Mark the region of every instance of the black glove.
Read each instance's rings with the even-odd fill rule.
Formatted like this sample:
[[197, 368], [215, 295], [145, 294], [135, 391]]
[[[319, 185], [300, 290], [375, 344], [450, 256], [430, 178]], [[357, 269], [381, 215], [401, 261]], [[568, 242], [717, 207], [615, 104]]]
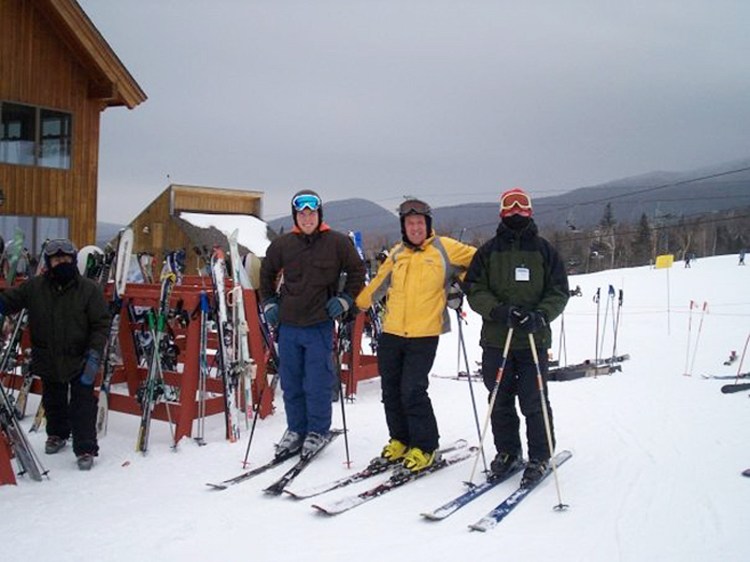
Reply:
[[491, 310], [490, 314], [490, 318], [495, 321], [501, 323], [502, 325], [509, 326], [510, 324], [510, 319], [511, 309], [516, 308], [506, 305], [502, 304], [498, 304]]
[[534, 333], [544, 328], [547, 324], [546, 318], [542, 312], [538, 311], [527, 311], [519, 308], [513, 307], [510, 314], [510, 326], [515, 329], [519, 329], [528, 333]]
[[463, 292], [458, 282], [456, 281], [452, 283], [447, 292], [447, 299], [446, 303], [447, 307], [456, 310], [460, 309], [462, 305], [463, 299]]

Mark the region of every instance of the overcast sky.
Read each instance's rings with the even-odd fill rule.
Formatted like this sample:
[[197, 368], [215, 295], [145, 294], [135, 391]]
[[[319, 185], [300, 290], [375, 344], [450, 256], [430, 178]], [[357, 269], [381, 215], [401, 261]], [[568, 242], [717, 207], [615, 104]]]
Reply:
[[316, 189], [326, 201], [361, 196], [393, 210], [405, 194], [420, 196], [436, 206], [497, 199], [501, 191], [517, 184], [540, 196], [657, 170], [682, 171], [750, 156], [750, 2], [746, 0], [638, 0], [627, 2], [584, 0], [513, 1], [371, 0], [78, 0], [150, 99], [135, 109], [113, 108], [103, 112], [100, 161], [99, 221], [128, 223], [171, 182], [264, 191], [265, 220], [288, 214], [291, 195], [302, 187]]

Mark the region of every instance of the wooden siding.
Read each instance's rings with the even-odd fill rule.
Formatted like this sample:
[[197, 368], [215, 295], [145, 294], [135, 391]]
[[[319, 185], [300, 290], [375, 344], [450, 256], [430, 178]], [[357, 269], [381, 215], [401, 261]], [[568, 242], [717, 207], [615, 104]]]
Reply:
[[29, 2], [20, 0], [0, 0], [0, 100], [25, 104], [63, 111], [72, 115], [72, 139], [70, 169], [64, 170], [0, 163], [0, 187], [5, 192], [6, 202], [0, 210], [0, 214], [63, 217], [67, 217], [71, 228], [70, 237], [80, 246], [94, 243], [96, 222], [98, 150], [100, 113], [103, 108], [102, 102], [88, 98], [88, 77], [48, 23]]
[[190, 186], [171, 185], [172, 197], [171, 213], [176, 214], [181, 211], [231, 214], [248, 214], [261, 217], [262, 194], [258, 192]]
[[[106, 77], [116, 65], [111, 61], [106, 69], [96, 67], [93, 60], [116, 59], [114, 55], [77, 4], [68, 0], [0, 0], [0, 100], [56, 110], [70, 114], [72, 121], [72, 139], [70, 168], [66, 170], [0, 163], [0, 189], [4, 191], [6, 202], [0, 209], [2, 215], [65, 217], [69, 222], [71, 239], [80, 246], [94, 243], [96, 229], [98, 157], [101, 112], [109, 105], [123, 105], [124, 101], [99, 98], [91, 93], [106, 90]], [[146, 98], [131, 78], [132, 84], [127, 85], [130, 95], [128, 105], [137, 104]], [[124, 67], [114, 69], [129, 78]], [[80, 36], [88, 37], [87, 42], [73, 41]], [[87, 52], [96, 48], [95, 55]]]

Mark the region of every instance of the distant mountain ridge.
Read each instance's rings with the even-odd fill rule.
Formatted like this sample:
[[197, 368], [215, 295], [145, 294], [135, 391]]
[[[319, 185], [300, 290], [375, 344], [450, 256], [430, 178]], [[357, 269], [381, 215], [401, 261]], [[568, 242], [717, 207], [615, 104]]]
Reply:
[[[577, 229], [589, 229], [600, 222], [607, 203], [611, 203], [614, 218], [617, 222], [636, 224], [644, 212], [649, 219], [675, 219], [705, 213], [750, 207], [750, 158], [684, 172], [671, 172], [659, 171], [615, 180], [597, 185], [578, 188], [561, 195], [535, 198], [531, 189], [535, 220], [542, 230]], [[393, 213], [363, 198], [325, 202], [324, 210], [326, 222], [339, 231], [358, 230], [362, 232], [366, 247], [372, 250], [395, 243], [400, 237], [399, 224]], [[499, 220], [499, 201], [484, 202], [433, 208], [434, 225], [438, 232], [468, 241], [486, 240], [494, 234]], [[291, 226], [291, 217], [286, 217], [268, 223], [276, 232], [282, 223], [287, 229]]]
[[[607, 202], [611, 203], [615, 221], [636, 224], [643, 212], [650, 218], [674, 219], [705, 213], [750, 207], [750, 157], [684, 172], [658, 171], [610, 181], [602, 184], [578, 188], [561, 195], [536, 198], [530, 188], [535, 219], [542, 230], [555, 230], [567, 228], [586, 229], [593, 227], [601, 220]], [[400, 226], [396, 214], [362, 197], [335, 201], [326, 201], [324, 205], [324, 220], [338, 231], [362, 231], [366, 248], [372, 251], [384, 246], [389, 247], [400, 238]], [[498, 223], [498, 200], [433, 208], [434, 224], [438, 232], [468, 241], [485, 240], [493, 235]], [[97, 229], [97, 245], [110, 240], [121, 226], [108, 223], [99, 223]], [[288, 231], [292, 226], [290, 215], [268, 222], [274, 232]]]

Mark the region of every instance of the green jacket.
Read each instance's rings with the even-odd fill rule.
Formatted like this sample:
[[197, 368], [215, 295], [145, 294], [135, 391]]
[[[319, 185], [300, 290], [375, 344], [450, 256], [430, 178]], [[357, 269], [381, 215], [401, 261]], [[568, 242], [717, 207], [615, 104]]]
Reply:
[[[492, 320], [490, 313], [495, 306], [501, 304], [516, 306], [524, 309], [543, 313], [547, 320], [547, 326], [535, 334], [536, 346], [542, 350], [551, 346], [551, 331], [548, 324], [562, 313], [569, 298], [568, 280], [563, 262], [558, 253], [547, 240], [539, 236], [537, 227], [533, 221], [521, 232], [513, 231], [500, 222], [495, 237], [481, 247], [474, 256], [465, 278], [467, 299], [471, 308], [482, 316], [481, 346], [503, 348], [509, 328], [503, 323]], [[529, 343], [527, 335], [516, 330], [511, 343], [511, 349], [528, 348]]]
[[85, 351], [92, 348], [102, 355], [110, 327], [110, 315], [101, 289], [94, 281], [78, 276], [61, 288], [44, 274], [29, 280], [20, 286], [3, 291], [0, 296], [5, 313], [12, 314], [24, 308], [28, 309], [32, 351], [31, 371], [38, 376], [61, 382], [67, 382], [78, 376], [82, 371]]

